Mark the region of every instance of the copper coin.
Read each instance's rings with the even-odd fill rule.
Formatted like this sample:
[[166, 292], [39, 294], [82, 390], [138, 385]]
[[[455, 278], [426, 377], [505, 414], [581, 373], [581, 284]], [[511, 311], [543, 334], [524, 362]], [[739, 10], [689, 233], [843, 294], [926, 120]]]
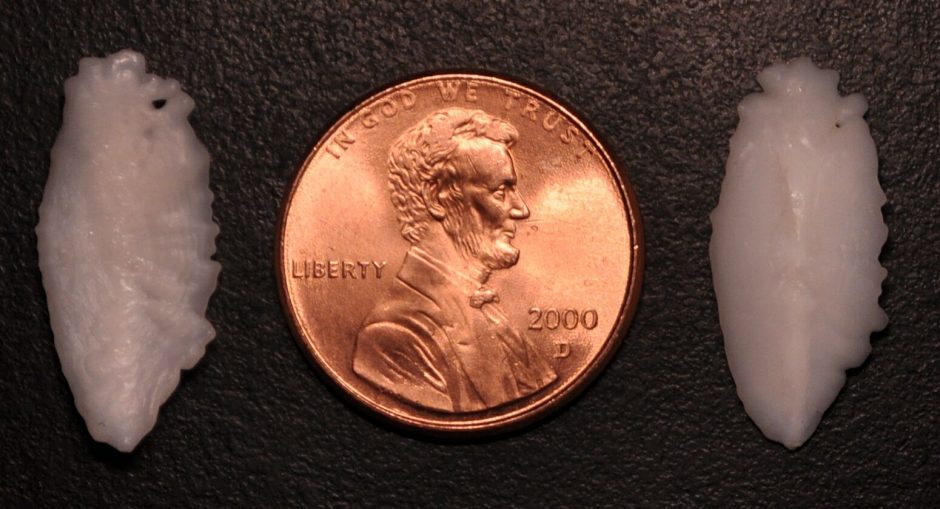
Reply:
[[277, 256], [281, 297], [301, 345], [325, 374], [356, 401], [393, 422], [434, 432], [482, 433], [518, 427], [550, 412], [575, 396], [602, 370], [618, 347], [638, 300], [642, 268], [642, 233], [634, 193], [596, 136], [567, 108], [543, 93], [506, 79], [477, 74], [438, 74], [404, 82], [376, 93], [353, 108], [322, 137], [300, 167], [283, 206]]

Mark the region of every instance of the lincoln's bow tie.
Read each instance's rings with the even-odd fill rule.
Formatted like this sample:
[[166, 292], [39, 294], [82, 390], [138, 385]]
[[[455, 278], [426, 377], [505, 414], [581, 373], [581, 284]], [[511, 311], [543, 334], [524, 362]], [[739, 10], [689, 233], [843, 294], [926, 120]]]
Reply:
[[499, 302], [499, 297], [496, 291], [485, 286], [482, 286], [474, 292], [469, 301], [470, 306], [476, 308], [480, 308], [485, 304], [492, 302]]

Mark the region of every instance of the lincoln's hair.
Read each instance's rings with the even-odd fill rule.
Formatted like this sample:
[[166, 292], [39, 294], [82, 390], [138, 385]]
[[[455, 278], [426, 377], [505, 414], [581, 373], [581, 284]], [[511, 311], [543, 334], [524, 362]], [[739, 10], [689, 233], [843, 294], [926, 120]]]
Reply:
[[455, 164], [456, 155], [464, 153], [482, 140], [490, 140], [511, 147], [518, 137], [518, 131], [504, 120], [489, 115], [480, 110], [471, 110], [455, 107], [438, 111], [430, 115], [400, 137], [391, 147], [388, 160], [389, 180], [392, 201], [397, 210], [403, 238], [414, 244], [419, 243], [427, 231], [432, 217], [429, 212], [425, 196], [443, 196], [441, 202], [446, 206], [459, 200], [461, 196], [461, 184], [470, 176], [465, 173], [472, 171], [472, 165]]

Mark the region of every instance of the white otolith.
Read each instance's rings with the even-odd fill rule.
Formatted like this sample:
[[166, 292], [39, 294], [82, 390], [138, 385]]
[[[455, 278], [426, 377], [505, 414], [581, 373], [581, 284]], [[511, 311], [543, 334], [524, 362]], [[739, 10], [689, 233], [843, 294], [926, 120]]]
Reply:
[[216, 286], [219, 264], [212, 260], [218, 228], [212, 219], [208, 172], [209, 155], [186, 120], [195, 103], [175, 81], [145, 73], [145, 57], [127, 49], [103, 59], [87, 58], [80, 61], [78, 75], [66, 80], [63, 124], [51, 153], [51, 168], [39, 212], [37, 231], [39, 258], [57, 352], [77, 406], [93, 438], [130, 452], [154, 426], [159, 409], [178, 384], [181, 369], [192, 368], [203, 355], [207, 343], [214, 337], [214, 329], [204, 316], [209, 298]]
[[839, 96], [837, 71], [817, 69], [808, 58], [802, 58], [787, 64], [775, 64], [757, 75], [764, 92], [748, 95], [739, 105], [739, 124], [732, 141], [719, 203], [711, 215], [713, 230], [710, 251], [714, 283], [728, 361], [738, 392], [748, 414], [767, 437], [793, 449], [803, 444], [814, 431], [822, 416], [844, 385], [846, 369], [859, 366], [870, 352], [870, 334], [885, 327], [888, 318], [877, 302], [886, 272], [877, 259], [888, 232], [880, 210], [886, 198], [878, 183], [876, 150], [863, 115], [868, 105], [861, 95]]

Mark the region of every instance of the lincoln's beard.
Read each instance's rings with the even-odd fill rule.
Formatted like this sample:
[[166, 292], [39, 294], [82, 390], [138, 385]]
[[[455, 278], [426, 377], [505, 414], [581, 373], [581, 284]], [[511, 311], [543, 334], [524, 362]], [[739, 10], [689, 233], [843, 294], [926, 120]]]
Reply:
[[520, 254], [519, 250], [510, 244], [510, 240], [498, 232], [494, 234], [486, 231], [480, 220], [475, 216], [463, 202], [454, 199], [445, 205], [446, 212], [441, 224], [445, 231], [465, 258], [472, 260], [479, 260], [488, 270], [498, 270], [510, 268], [516, 264]]

